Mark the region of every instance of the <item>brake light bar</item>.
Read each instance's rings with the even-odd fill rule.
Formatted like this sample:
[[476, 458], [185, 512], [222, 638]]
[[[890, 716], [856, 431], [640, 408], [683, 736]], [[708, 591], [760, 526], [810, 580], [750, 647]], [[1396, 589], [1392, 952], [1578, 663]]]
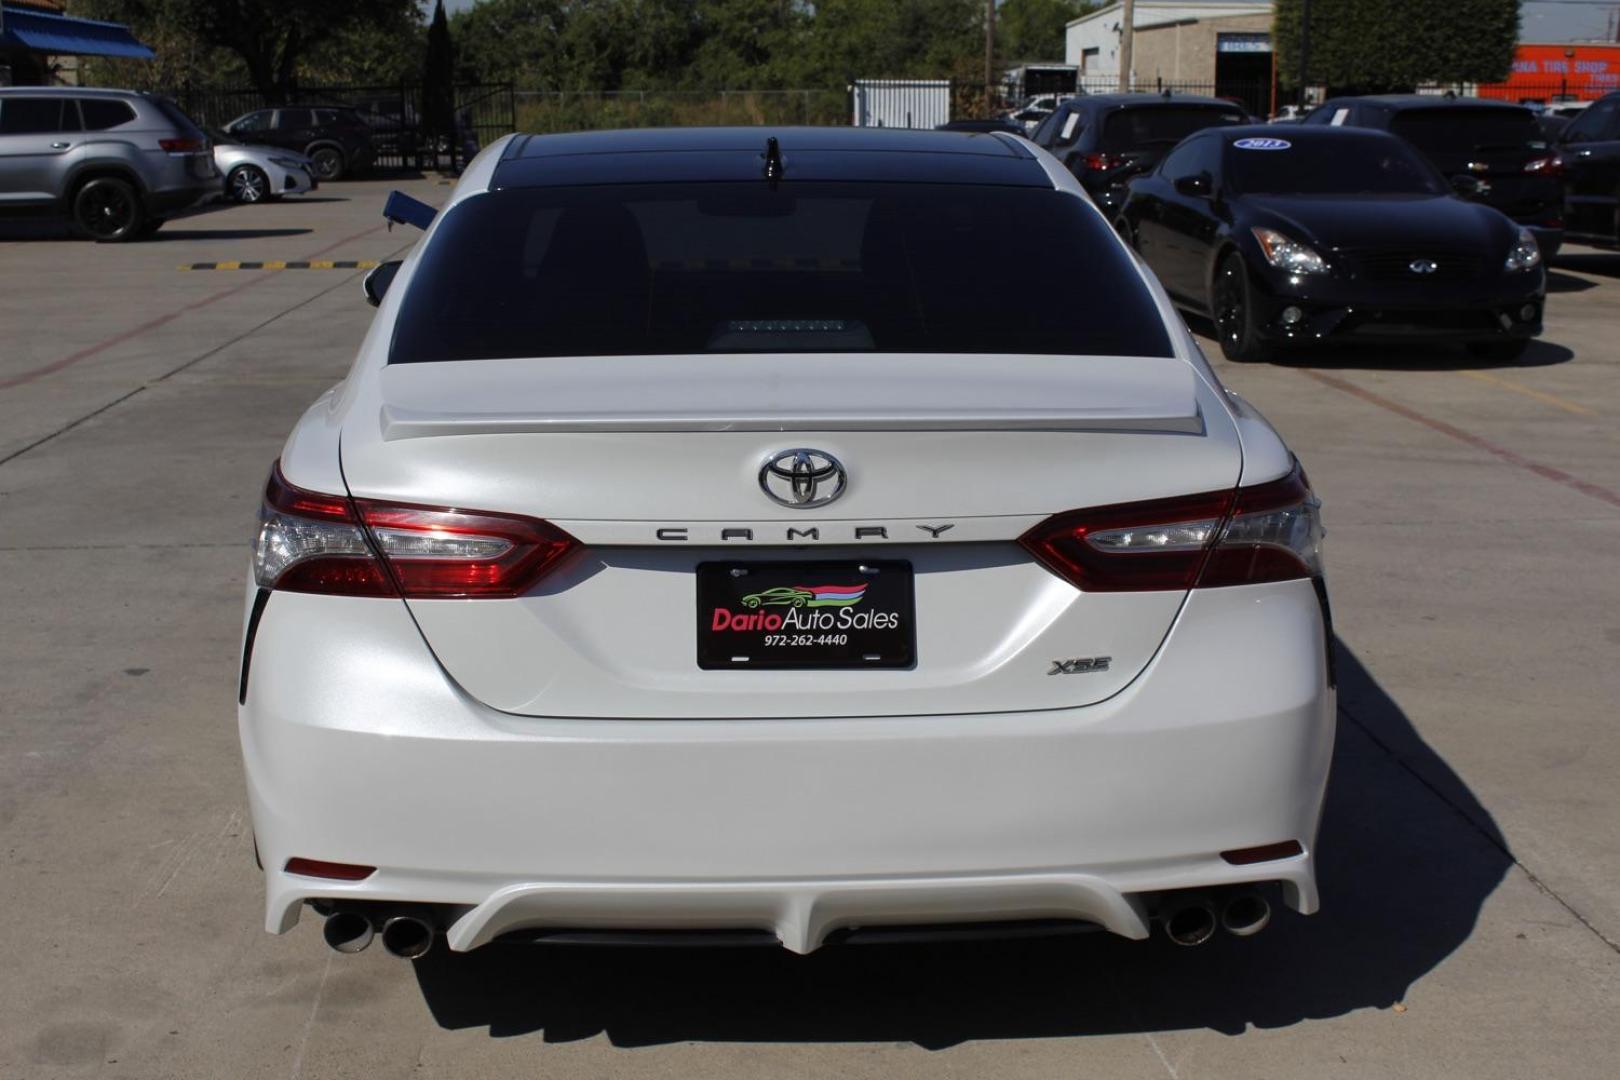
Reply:
[[1239, 489], [1074, 511], [1054, 516], [1025, 534], [1019, 542], [1054, 573], [1086, 592], [1181, 590], [1307, 578], [1320, 574], [1320, 539], [1319, 505], [1297, 463], [1291, 473], [1276, 481]]
[[309, 491], [287, 483], [277, 462], [267, 485], [255, 550], [255, 578], [261, 588], [352, 596], [402, 596], [406, 598], [510, 598], [523, 594], [579, 544], [573, 537], [546, 522], [517, 516], [369, 500]]

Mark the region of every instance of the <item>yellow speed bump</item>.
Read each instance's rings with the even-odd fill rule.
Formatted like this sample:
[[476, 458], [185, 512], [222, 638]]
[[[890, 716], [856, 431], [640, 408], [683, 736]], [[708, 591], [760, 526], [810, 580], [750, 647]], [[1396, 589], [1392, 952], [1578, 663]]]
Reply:
[[182, 271], [239, 270], [259, 271], [302, 270], [368, 270], [379, 266], [378, 260], [343, 260], [237, 261], [203, 262], [183, 264], [177, 268]]

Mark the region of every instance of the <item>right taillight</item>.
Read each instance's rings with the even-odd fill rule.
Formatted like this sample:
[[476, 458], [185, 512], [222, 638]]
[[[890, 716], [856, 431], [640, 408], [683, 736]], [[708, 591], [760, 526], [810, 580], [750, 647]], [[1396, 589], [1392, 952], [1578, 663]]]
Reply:
[[1307, 578], [1321, 574], [1319, 505], [1297, 463], [1291, 473], [1277, 481], [1228, 491], [1102, 507], [1056, 515], [1032, 529], [1020, 540], [1043, 564], [1081, 590], [1091, 592], [1182, 590]]
[[408, 599], [449, 598], [511, 598], [523, 594], [579, 544], [568, 534], [544, 521], [509, 515], [350, 498], [308, 491], [287, 483], [277, 463], [267, 486], [254, 553], [255, 580], [262, 588], [355, 596], [403, 596]]

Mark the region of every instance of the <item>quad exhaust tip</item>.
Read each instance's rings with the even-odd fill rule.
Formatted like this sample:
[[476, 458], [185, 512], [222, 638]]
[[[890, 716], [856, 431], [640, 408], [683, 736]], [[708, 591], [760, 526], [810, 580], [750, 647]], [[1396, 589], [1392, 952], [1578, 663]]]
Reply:
[[1217, 917], [1214, 907], [1206, 897], [1199, 896], [1184, 899], [1168, 912], [1164, 921], [1165, 931], [1170, 940], [1176, 944], [1190, 947], [1204, 944], [1212, 938], [1217, 927]]
[[427, 921], [412, 915], [397, 915], [387, 919], [383, 924], [381, 935], [383, 947], [393, 956], [414, 960], [426, 954], [432, 947], [437, 932]]
[[362, 913], [354, 911], [338, 911], [328, 916], [323, 927], [323, 936], [328, 946], [339, 953], [352, 954], [359, 953], [368, 947], [374, 936], [374, 929], [370, 920]]
[[1239, 937], [1247, 937], [1258, 933], [1268, 925], [1271, 913], [1270, 904], [1260, 893], [1252, 890], [1242, 890], [1231, 895], [1226, 899], [1221, 912], [1221, 925], [1227, 932]]

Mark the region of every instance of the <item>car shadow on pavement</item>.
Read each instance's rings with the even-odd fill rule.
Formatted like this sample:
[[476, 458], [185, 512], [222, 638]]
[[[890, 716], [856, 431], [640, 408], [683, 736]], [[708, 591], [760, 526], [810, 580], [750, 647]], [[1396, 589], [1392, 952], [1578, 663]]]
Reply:
[[1552, 268], [1611, 277], [1620, 277], [1620, 252], [1594, 251], [1585, 252], [1561, 252], [1552, 259]]
[[309, 228], [260, 228], [240, 229], [222, 228], [210, 229], [173, 229], [161, 231], [150, 238], [147, 242], [265, 239], [305, 235], [315, 231]]
[[438, 1025], [450, 1029], [487, 1028], [490, 1037], [537, 1036], [552, 1043], [604, 1036], [623, 1047], [690, 1041], [763, 1042], [905, 1042], [942, 1049], [968, 1041], [1208, 1029], [1232, 1035], [1393, 1005], [1470, 936], [1483, 904], [1513, 865], [1501, 835], [1466, 785], [1420, 737], [1403, 712], [1342, 643], [1339, 649], [1340, 723], [1326, 812], [1319, 842], [1322, 913], [1306, 919], [1278, 907], [1271, 926], [1253, 939], [1220, 936], [1201, 948], [1179, 948], [1159, 936], [1139, 943], [1100, 934], [975, 944], [829, 947], [805, 957], [772, 948], [664, 949], [506, 945], [453, 955], [441, 945], [413, 967], [426, 1003]]
[[1597, 283], [1566, 273], [1561, 273], [1556, 270], [1549, 270], [1546, 275], [1548, 294], [1557, 294], [1587, 291], [1598, 287]]

